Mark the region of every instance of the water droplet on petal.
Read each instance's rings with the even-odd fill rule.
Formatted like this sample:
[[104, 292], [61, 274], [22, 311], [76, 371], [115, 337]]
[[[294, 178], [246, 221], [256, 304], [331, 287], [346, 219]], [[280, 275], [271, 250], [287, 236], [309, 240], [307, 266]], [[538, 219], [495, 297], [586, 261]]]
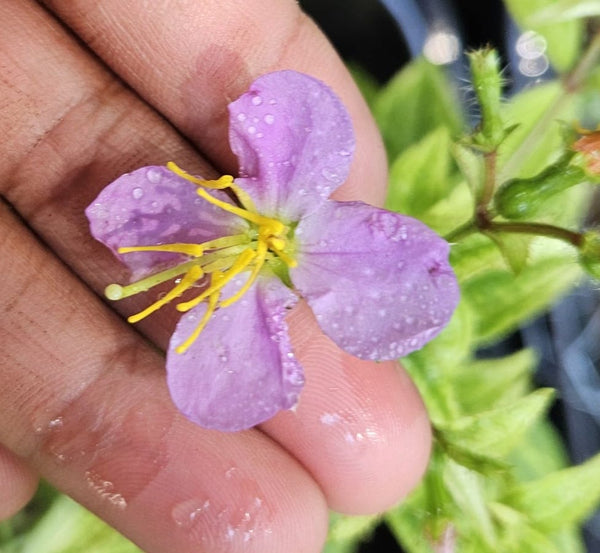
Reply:
[[237, 116], [237, 120], [241, 122], [245, 121], [246, 119], [246, 115], [243, 113], [238, 113]]
[[330, 181], [337, 182], [339, 181], [339, 175], [334, 171], [328, 168], [323, 168], [321, 171], [321, 175], [325, 178]]
[[351, 155], [351, 152], [347, 150], [341, 149], [343, 150], [339, 150], [338, 154], [341, 156], [346, 157]]
[[272, 125], [273, 124], [275, 120], [275, 116], [272, 114], [266, 114], [264, 117], [264, 122], [270, 125]]
[[263, 102], [262, 98], [261, 97], [257, 95], [258, 96], [254, 96], [251, 101], [253, 105], [258, 106], [262, 104]]
[[162, 174], [160, 170], [156, 168], [149, 168], [146, 173], [146, 177], [148, 181], [154, 184], [155, 184], [159, 183], [162, 179]]
[[249, 126], [247, 130], [248, 133], [250, 134], [254, 134], [256, 131], [256, 127], [252, 126]]

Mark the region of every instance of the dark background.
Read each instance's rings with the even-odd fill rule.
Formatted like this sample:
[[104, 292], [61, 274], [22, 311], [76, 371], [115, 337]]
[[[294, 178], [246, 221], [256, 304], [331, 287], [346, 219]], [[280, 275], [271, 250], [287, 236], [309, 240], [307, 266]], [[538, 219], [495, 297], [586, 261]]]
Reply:
[[[507, 76], [511, 87], [507, 94], [527, 86], [529, 79], [510, 71], [517, 28], [504, 9], [502, 2], [497, 0], [300, 0], [301, 6], [320, 26], [346, 61], [357, 63], [383, 83], [421, 50], [428, 28], [440, 19], [460, 37], [462, 51], [490, 44], [499, 50], [508, 69]], [[582, 286], [562, 301], [547, 314], [524, 327], [501, 344], [480, 353], [484, 356], [504, 355], [524, 346], [536, 348], [541, 360], [536, 379], [539, 385], [557, 387], [559, 394], [551, 414], [553, 422], [562, 435], [573, 463], [580, 463], [600, 450], [600, 314], [598, 291], [590, 286]], [[402, 551], [385, 526], [380, 526], [371, 541], [361, 546], [360, 553], [398, 553]], [[600, 515], [596, 515], [585, 525], [584, 536], [589, 553], [600, 553]], [[466, 77], [466, 61], [461, 57], [447, 68], [458, 79]], [[551, 69], [543, 77], [552, 77]]]

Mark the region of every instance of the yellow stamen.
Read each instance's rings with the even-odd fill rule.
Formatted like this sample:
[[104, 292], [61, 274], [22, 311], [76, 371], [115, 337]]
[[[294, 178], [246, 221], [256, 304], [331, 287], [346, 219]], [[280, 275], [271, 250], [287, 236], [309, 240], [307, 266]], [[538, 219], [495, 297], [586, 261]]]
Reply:
[[140, 280], [125, 286], [114, 284], [108, 285], [105, 290], [105, 296], [109, 299], [114, 301], [126, 298], [139, 293], [144, 292], [155, 286], [164, 282], [175, 278], [187, 272], [193, 266], [198, 264], [197, 260], [193, 260], [152, 275]]
[[291, 257], [289, 256], [283, 251], [279, 249], [272, 247], [271, 246], [271, 250], [280, 258], [281, 258], [288, 267], [293, 268], [297, 266], [297, 261]]
[[220, 291], [227, 283], [246, 268], [256, 256], [257, 252], [251, 249], [245, 249], [239, 256], [228, 271], [222, 274], [218, 281], [211, 285], [201, 294], [192, 300], [178, 304], [176, 307], [178, 311], [184, 312], [188, 311], [200, 303], [216, 291]]
[[194, 285], [197, 280], [203, 275], [202, 269], [196, 265], [193, 265], [178, 284], [163, 297], [140, 312], [127, 318], [129, 323], [134, 323], [138, 322], [159, 309], [174, 299], [180, 296], [184, 292]]
[[244, 208], [249, 211], [256, 212], [256, 208], [250, 196], [234, 182], [234, 178], [230, 175], [225, 175], [216, 180], [208, 180], [200, 179], [191, 175], [179, 167], [173, 162], [168, 162], [166, 166], [169, 170], [181, 177], [199, 186], [202, 186], [211, 189], [221, 189], [230, 188], [234, 193]]
[[221, 302], [220, 307], [227, 307], [240, 299], [245, 294], [256, 279], [265, 261], [267, 252], [267, 245], [263, 242], [259, 242], [257, 249], [254, 267], [249, 277], [241, 288], [231, 297]]
[[180, 168], [173, 162], [168, 162], [166, 165], [167, 169], [184, 179], [197, 185], [213, 189], [222, 189], [230, 187], [233, 183], [233, 177], [230, 175], [224, 175], [216, 180], [209, 180], [201, 179], [190, 174]]
[[[176, 353], [183, 354], [193, 343], [204, 329], [214, 312], [217, 305], [220, 294], [220, 290], [217, 290], [208, 297], [207, 308], [200, 322], [191, 335], [181, 344], [175, 348]], [[223, 273], [215, 272], [211, 278], [211, 288], [223, 277]]]
[[122, 247], [118, 248], [118, 253], [124, 254], [125, 253], [152, 251], [159, 251], [179, 253], [195, 257], [199, 257], [203, 255], [204, 249], [201, 244], [172, 243], [170, 244], [147, 246], [140, 246]]

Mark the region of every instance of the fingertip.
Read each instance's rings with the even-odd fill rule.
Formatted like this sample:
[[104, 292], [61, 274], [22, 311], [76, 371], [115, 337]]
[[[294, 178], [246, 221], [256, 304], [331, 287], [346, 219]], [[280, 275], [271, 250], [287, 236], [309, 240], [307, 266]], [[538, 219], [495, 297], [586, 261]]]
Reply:
[[295, 411], [283, 412], [262, 427], [293, 453], [305, 466], [320, 485], [331, 509], [350, 514], [365, 514], [383, 511], [399, 501], [415, 487], [425, 471], [431, 448], [431, 431], [426, 411], [417, 390], [404, 370], [394, 362], [375, 363], [359, 360], [341, 351], [319, 331], [309, 311], [304, 306], [295, 312], [290, 322], [293, 337], [297, 339], [296, 348], [297, 354], [306, 371], [307, 383]]
[[36, 474], [28, 468], [26, 464], [19, 458], [0, 445], [0, 520], [8, 519], [24, 507], [32, 498], [37, 488], [38, 482], [38, 478]]

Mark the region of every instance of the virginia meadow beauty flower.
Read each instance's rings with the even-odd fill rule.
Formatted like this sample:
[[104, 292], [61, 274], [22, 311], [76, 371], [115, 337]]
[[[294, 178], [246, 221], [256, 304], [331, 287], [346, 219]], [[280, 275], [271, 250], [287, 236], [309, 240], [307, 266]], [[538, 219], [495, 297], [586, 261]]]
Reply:
[[458, 286], [448, 262], [448, 244], [417, 220], [358, 202], [337, 202], [328, 197], [346, 179], [354, 149], [354, 137], [350, 119], [342, 103], [324, 83], [294, 71], [279, 71], [259, 77], [245, 94], [229, 106], [231, 147], [239, 161], [239, 178], [225, 176], [213, 181], [191, 176], [173, 164], [141, 168], [112, 182], [87, 209], [92, 235], [110, 248], [131, 269], [133, 282], [124, 286], [112, 284], [105, 289], [108, 299], [117, 300], [142, 292], [166, 281], [175, 281], [173, 288], [153, 304], [127, 320], [137, 322], [173, 300], [183, 314], [170, 341], [166, 364], [169, 388], [174, 402], [185, 416], [204, 427], [232, 431], [251, 427], [296, 404], [305, 378], [290, 343], [285, 315], [301, 297], [309, 303], [323, 332], [341, 348], [365, 360], [395, 359], [423, 346], [446, 325], [458, 301]]

